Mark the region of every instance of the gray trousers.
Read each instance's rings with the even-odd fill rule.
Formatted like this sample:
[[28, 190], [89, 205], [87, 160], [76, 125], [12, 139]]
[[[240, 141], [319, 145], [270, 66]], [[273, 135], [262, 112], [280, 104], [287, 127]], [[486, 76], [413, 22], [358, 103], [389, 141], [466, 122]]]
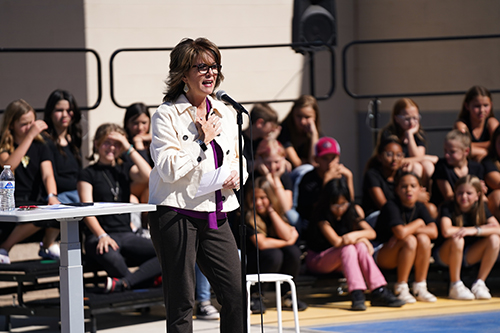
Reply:
[[178, 213], [164, 206], [158, 206], [156, 212], [149, 213], [150, 230], [153, 243], [162, 267], [163, 285], [167, 318], [167, 333], [189, 333], [193, 331], [192, 324], [193, 308], [195, 304], [195, 263], [197, 263], [201, 271], [208, 279], [216, 295], [217, 300], [222, 307], [220, 313], [220, 333], [237, 333], [243, 331], [244, 320], [242, 310], [242, 299], [240, 262], [235, 241], [227, 220], [218, 220], [218, 230], [209, 229], [207, 221], [186, 216]]

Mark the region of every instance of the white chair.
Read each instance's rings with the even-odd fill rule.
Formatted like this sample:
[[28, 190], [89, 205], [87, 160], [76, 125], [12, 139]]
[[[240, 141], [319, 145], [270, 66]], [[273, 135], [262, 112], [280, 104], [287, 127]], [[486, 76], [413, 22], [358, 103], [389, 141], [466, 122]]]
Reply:
[[[294, 315], [295, 329], [295, 333], [300, 333], [297, 302], [296, 288], [292, 276], [284, 274], [264, 273], [266, 274], [260, 274], [260, 282], [275, 282], [276, 288], [276, 303], [278, 322], [278, 332], [282, 333], [281, 292], [281, 283], [286, 282], [290, 285], [292, 300], [292, 307]], [[251, 291], [250, 293], [251, 286], [259, 282], [257, 274], [251, 274], [246, 276], [247, 298], [247, 331], [250, 333], [250, 301]]]

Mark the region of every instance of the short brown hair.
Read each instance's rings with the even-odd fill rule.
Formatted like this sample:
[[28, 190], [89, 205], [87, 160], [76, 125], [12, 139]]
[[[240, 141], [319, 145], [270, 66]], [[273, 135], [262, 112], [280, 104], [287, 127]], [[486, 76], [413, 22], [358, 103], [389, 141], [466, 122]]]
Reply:
[[[163, 101], [175, 101], [183, 92], [184, 83], [182, 79], [191, 68], [198, 57], [207, 57], [207, 55], [212, 55], [217, 64], [221, 66], [221, 55], [217, 46], [206, 38], [199, 37], [195, 40], [187, 38], [183, 39], [180, 43], [175, 46], [170, 55], [169, 76], [166, 81], [167, 87]], [[223, 73], [219, 70], [214, 87], [217, 88], [224, 79]]]

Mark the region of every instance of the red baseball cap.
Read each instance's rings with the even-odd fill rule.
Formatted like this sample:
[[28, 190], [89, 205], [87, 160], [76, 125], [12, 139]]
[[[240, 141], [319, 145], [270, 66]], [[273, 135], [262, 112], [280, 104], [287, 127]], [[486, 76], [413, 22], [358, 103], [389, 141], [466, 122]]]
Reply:
[[320, 138], [315, 147], [316, 157], [320, 157], [327, 154], [333, 154], [341, 156], [340, 155], [340, 150], [341, 152], [340, 146], [336, 140], [330, 137], [322, 137], [324, 138]]

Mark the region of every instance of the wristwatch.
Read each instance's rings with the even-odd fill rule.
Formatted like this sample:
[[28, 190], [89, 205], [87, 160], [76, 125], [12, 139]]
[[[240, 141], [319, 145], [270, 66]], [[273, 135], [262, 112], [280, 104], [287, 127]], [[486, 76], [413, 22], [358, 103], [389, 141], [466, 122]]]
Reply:
[[200, 146], [203, 151], [206, 151], [208, 149], [206, 145], [202, 140], [198, 139], [196, 139], [195, 142]]

